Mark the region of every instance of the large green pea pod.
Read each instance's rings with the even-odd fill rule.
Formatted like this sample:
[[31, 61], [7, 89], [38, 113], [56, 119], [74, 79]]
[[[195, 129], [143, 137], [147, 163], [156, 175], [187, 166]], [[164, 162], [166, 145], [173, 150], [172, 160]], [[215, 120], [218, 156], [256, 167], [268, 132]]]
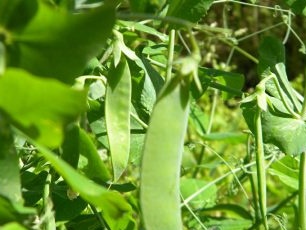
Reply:
[[182, 229], [180, 205], [179, 183], [181, 159], [183, 148], [184, 138], [187, 126], [189, 107], [189, 84], [187, 79], [176, 78], [171, 80], [165, 86], [161, 92], [153, 109], [146, 137], [143, 154], [141, 172], [140, 201], [145, 229], [150, 230], [159, 230], [163, 229], [172, 230], [178, 230]]

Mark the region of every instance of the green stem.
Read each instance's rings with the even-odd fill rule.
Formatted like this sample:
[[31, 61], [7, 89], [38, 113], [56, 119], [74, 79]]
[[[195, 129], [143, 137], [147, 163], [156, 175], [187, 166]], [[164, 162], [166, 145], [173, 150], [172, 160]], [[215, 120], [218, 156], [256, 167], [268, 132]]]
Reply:
[[299, 179], [299, 214], [298, 218], [299, 222], [299, 229], [301, 230], [305, 230], [306, 228], [306, 154], [304, 151], [301, 155], [300, 160]]
[[44, 225], [43, 229], [47, 230], [51, 230], [55, 229], [55, 222], [54, 215], [52, 211], [53, 205], [52, 206], [51, 195], [51, 191], [52, 175], [51, 170], [49, 170], [45, 183], [44, 187], [43, 196], [43, 202], [44, 214], [44, 218], [43, 225]]
[[262, 132], [261, 115], [261, 111], [259, 108], [256, 114], [256, 163], [258, 182], [258, 192], [259, 204], [262, 218], [264, 226], [266, 230], [269, 229], [267, 219], [267, 211], [266, 204], [267, 206], [266, 189], [266, 184], [265, 165], [264, 150]]
[[[213, 95], [212, 104], [209, 121], [206, 131], [206, 135], [207, 134], [211, 133], [211, 131], [215, 115], [215, 113], [217, 105], [218, 97], [218, 92], [220, 92], [216, 89], [213, 89]], [[198, 166], [202, 162], [206, 149], [204, 145], [202, 148], [199, 156], [197, 162]], [[193, 177], [195, 178], [198, 173], [200, 169], [200, 167], [196, 167], [195, 172], [194, 170]]]
[[[201, 53], [199, 48], [198, 43], [193, 34], [192, 30], [189, 27], [188, 33], [189, 33], [191, 48], [191, 54], [192, 56], [197, 62], [199, 64], [201, 60]], [[195, 68], [192, 74], [193, 74], [193, 78], [195, 82], [196, 86], [200, 93], [204, 92], [198, 75], [198, 68]]]
[[[255, 214], [255, 218], [256, 222], [259, 222], [260, 217], [259, 219], [260, 214], [259, 213], [258, 200], [256, 192], [255, 174], [251, 173], [252, 174], [248, 174], [250, 181], [251, 188], [253, 200], [254, 210]], [[249, 133], [247, 143], [247, 156], [246, 161], [247, 159], [247, 163], [250, 163], [252, 159], [251, 148], [251, 143], [252, 137]]]
[[4, 44], [0, 39], [0, 76], [3, 75], [5, 68], [5, 63], [6, 65], [5, 58], [5, 48]]
[[275, 74], [273, 73], [271, 73], [271, 74], [262, 80], [261, 82], [262, 84], [264, 80], [265, 81], [264, 84], [269, 80], [272, 79], [274, 83], [281, 98], [281, 100], [283, 104], [289, 113], [296, 119], [300, 119], [302, 117], [292, 109], [289, 104], [288, 104], [283, 91], [281, 87]]
[[102, 213], [99, 213], [95, 207], [96, 206], [94, 206], [90, 204], [90, 207], [97, 219], [101, 227], [104, 229], [107, 228], [105, 229], [110, 229], [105, 223], [105, 222], [102, 217], [101, 214]]
[[131, 112], [130, 114], [133, 119], [134, 117], [134, 120], [140, 124], [144, 129], [148, 129], [148, 125], [139, 118], [138, 116]]
[[168, 54], [167, 67], [165, 80], [166, 82], [170, 80], [171, 78], [172, 73], [172, 69], [174, 54], [175, 37], [175, 31], [173, 28], [170, 32], [169, 39], [169, 44], [168, 48], [169, 50]]
[[[306, 95], [306, 80], [304, 77], [304, 86], [305, 84], [304, 91], [304, 98], [303, 102], [301, 115], [303, 119], [306, 119], [306, 99], [305, 101]], [[305, 75], [303, 76], [306, 76], [306, 72], [305, 70]]]

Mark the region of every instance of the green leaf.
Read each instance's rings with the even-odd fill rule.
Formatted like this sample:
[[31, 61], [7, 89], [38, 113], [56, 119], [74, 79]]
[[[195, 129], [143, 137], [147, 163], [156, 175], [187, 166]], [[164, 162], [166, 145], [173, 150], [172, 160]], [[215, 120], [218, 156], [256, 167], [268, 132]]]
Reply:
[[281, 41], [278, 39], [274, 37], [265, 37], [261, 42], [259, 48], [259, 63], [257, 69], [260, 76], [262, 76], [263, 73], [269, 69], [270, 69], [271, 72], [276, 73], [275, 65], [278, 63], [285, 63], [285, 48]]
[[119, 21], [123, 28], [127, 27], [130, 30], [137, 30], [141, 32], [142, 32], [158, 37], [161, 41], [166, 42], [167, 42], [168, 38], [169, 37], [165, 34], [160, 32], [154, 28], [143, 24], [136, 21], [130, 22], [132, 21]]
[[98, 152], [96, 147], [86, 132], [82, 129], [80, 129], [79, 132], [79, 144], [80, 154], [86, 157], [87, 159], [87, 164], [83, 170], [88, 177], [92, 179], [103, 181], [108, 181], [111, 177], [107, 169]]
[[105, 114], [107, 131], [111, 154], [114, 176], [114, 181], [117, 181], [127, 167], [129, 157], [130, 145], [130, 123], [131, 101], [131, 77], [129, 67], [127, 61], [123, 58], [117, 67], [113, 67], [109, 72], [105, 103]]
[[[240, 96], [242, 95], [242, 91], [241, 91], [244, 85], [244, 77], [243, 75], [238, 73], [228, 72], [220, 70], [207, 68], [199, 68], [199, 78], [203, 89], [205, 89], [209, 87], [215, 88], [220, 90], [223, 92], [223, 96], [226, 100], [234, 96]], [[195, 84], [191, 84], [191, 91], [194, 98], [196, 99], [200, 98], [205, 91], [200, 94]]]
[[3, 27], [7, 28], [7, 29], [16, 31], [24, 27], [34, 16], [37, 10], [37, 1], [33, 1], [13, 0], [3, 0], [1, 1], [0, 2], [0, 28]]
[[35, 209], [33, 208], [28, 208], [24, 207], [19, 203], [12, 202], [8, 199], [0, 195], [0, 225], [10, 222], [15, 221], [21, 222], [25, 221], [29, 221], [32, 217], [33, 218], [36, 213]]
[[211, 133], [202, 135], [202, 136], [204, 140], [213, 141], [223, 141], [226, 143], [232, 144], [243, 143], [247, 140], [247, 135], [243, 134], [245, 133], [233, 132], [217, 132], [215, 133]]
[[285, 63], [279, 63], [275, 65], [276, 70], [278, 74], [278, 78], [282, 88], [284, 91], [287, 97], [295, 108], [296, 111], [301, 111], [302, 105], [301, 107], [301, 103], [298, 100], [296, 93], [294, 91], [293, 87], [291, 86], [286, 73], [286, 68], [284, 64]]
[[[21, 175], [21, 177], [23, 192], [22, 194], [25, 202], [24, 203], [25, 206], [33, 206], [42, 198], [44, 187], [46, 183], [46, 179], [48, 174], [46, 171], [40, 171], [42, 172], [36, 174], [32, 172], [26, 171], [24, 171]], [[37, 170], [38, 166], [36, 169]]]
[[[189, 203], [190, 206], [194, 209], [208, 208], [213, 206], [216, 204], [217, 194], [217, 189], [216, 185], [211, 185], [208, 189], [204, 191], [199, 195], [191, 201]], [[207, 182], [201, 179], [186, 178], [182, 178], [180, 182], [180, 188], [181, 194], [184, 199], [189, 197], [190, 196], [195, 193], [207, 184]]]
[[[81, 74], [89, 60], [100, 53], [103, 46], [110, 33], [115, 21], [115, 4], [111, 1], [107, 1], [101, 6], [82, 13], [73, 14], [64, 8], [59, 8], [46, 3], [46, 1], [38, 1], [38, 11], [31, 21], [20, 31], [9, 31], [13, 40], [10, 43], [8, 55], [8, 65], [23, 68], [36, 75], [49, 77], [53, 77], [65, 82], [72, 83], [74, 78]], [[33, 1], [23, 1], [28, 3]]]
[[48, 149], [39, 144], [32, 141], [36, 146], [42, 155], [51, 163], [54, 168], [64, 179], [74, 192], [79, 193], [82, 198], [88, 202], [100, 208], [106, 221], [110, 228], [115, 230], [124, 229], [128, 223], [131, 218], [131, 207], [125, 200], [118, 192], [111, 191], [95, 183], [84, 176], [80, 174], [68, 164], [64, 161], [58, 157]]
[[306, 2], [303, 0], [283, 0], [293, 11], [296, 14], [304, 14], [302, 15], [306, 16]]
[[27, 230], [27, 228], [23, 226], [16, 222], [10, 222], [12, 223], [5, 224], [5, 225], [1, 227], [1, 230]]
[[148, 130], [146, 136], [141, 168], [140, 202], [146, 229], [170, 229], [177, 230], [182, 229], [180, 210], [179, 181], [181, 160], [182, 156], [184, 139], [187, 125], [189, 109], [189, 85], [185, 82], [178, 82], [178, 79], [172, 79], [162, 90], [153, 109]]
[[55, 80], [49, 79], [40, 79], [20, 69], [9, 68], [0, 79], [0, 107], [10, 118], [14, 125], [21, 129], [25, 133], [39, 142], [50, 147], [58, 147], [61, 143], [63, 139], [63, 127], [70, 122], [76, 119], [79, 115], [85, 111], [86, 107], [86, 92], [84, 91], [74, 90], [63, 84]]
[[[291, 118], [286, 114], [281, 113], [273, 110], [270, 108], [265, 112], [261, 112], [262, 125], [263, 139], [264, 143], [269, 143], [274, 145], [278, 147], [282, 151], [286, 154], [295, 155], [301, 154], [302, 152], [306, 151], [306, 144], [305, 140], [306, 136], [306, 125], [303, 120]], [[255, 133], [254, 117], [257, 108], [254, 102], [250, 102], [242, 104], [243, 115], [251, 131]]]
[[165, 4], [166, 0], [129, 0], [130, 5], [132, 10], [136, 12], [143, 13], [152, 13], [162, 8], [163, 5]]
[[253, 224], [252, 220], [242, 219], [221, 219], [219, 220], [215, 219], [211, 219], [207, 222], [205, 222], [205, 226], [209, 228], [209, 229], [213, 228], [214, 229], [230, 230], [245, 229], [249, 229], [251, 228]]
[[74, 168], [77, 168], [78, 164], [80, 151], [79, 150], [79, 128], [77, 125], [73, 124], [65, 130], [64, 141], [62, 145], [62, 153], [61, 157]]
[[209, 208], [206, 208], [202, 211], [207, 212], [215, 211], [222, 212], [226, 212], [226, 216], [237, 219], [247, 219], [252, 220], [253, 218], [253, 217], [250, 212], [241, 206], [240, 205], [227, 203], [228, 204], [218, 204], [214, 206]]
[[65, 183], [61, 182], [53, 186], [52, 201], [54, 205], [55, 215], [56, 222], [57, 221], [68, 221], [76, 217], [88, 206], [87, 202], [86, 202], [78, 196], [78, 197], [69, 198], [67, 195], [69, 193], [70, 189]]
[[167, 14], [167, 16], [177, 17], [177, 18], [186, 20], [194, 23], [199, 21], [206, 13], [210, 7], [213, 2], [213, 0], [170, 0], [169, 2], [169, 6]]
[[271, 175], [277, 176], [280, 180], [283, 183], [289, 187], [295, 189], [293, 190], [298, 190], [299, 188], [299, 166], [298, 168], [299, 163], [296, 159], [290, 156], [286, 156], [272, 163], [268, 171]]
[[2, 113], [0, 113], [0, 195], [6, 197], [13, 202], [22, 203], [21, 184], [19, 172], [19, 162], [18, 158], [14, 144], [12, 133], [8, 123], [4, 118]]

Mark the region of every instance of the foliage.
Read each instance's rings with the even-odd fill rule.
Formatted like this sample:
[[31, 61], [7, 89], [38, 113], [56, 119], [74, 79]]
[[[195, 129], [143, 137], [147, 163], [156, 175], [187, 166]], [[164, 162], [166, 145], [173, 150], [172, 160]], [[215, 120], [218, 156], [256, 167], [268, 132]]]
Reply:
[[[299, 58], [290, 50], [290, 43], [305, 55], [305, 39], [298, 28], [299, 19], [306, 17], [304, 1], [282, 1], [274, 4], [263, 1], [145, 0], [137, 1], [87, 0], [10, 0], [0, 0], [0, 229], [112, 229], [174, 229], [306, 229], [306, 125], [306, 104], [300, 92], [303, 87], [294, 88], [305, 74], [304, 69], [294, 68], [295, 77], [290, 71], [290, 64]], [[252, 12], [262, 16], [262, 21], [247, 17]]]

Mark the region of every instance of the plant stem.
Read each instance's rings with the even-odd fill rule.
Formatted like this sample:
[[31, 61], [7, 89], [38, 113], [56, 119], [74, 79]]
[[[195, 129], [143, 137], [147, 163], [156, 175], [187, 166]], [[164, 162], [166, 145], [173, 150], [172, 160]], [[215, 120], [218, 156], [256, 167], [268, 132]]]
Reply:
[[[259, 222], [260, 217], [258, 204], [258, 200], [256, 191], [255, 174], [249, 174], [250, 183], [251, 187], [252, 194], [254, 207], [255, 217], [256, 222]], [[249, 133], [247, 143], [247, 159], [246, 157], [247, 163], [250, 163], [252, 159], [251, 148], [251, 143], [252, 137]]]
[[132, 112], [130, 114], [132, 118], [134, 118], [136, 122], [138, 122], [144, 129], [148, 129], [148, 125], [144, 122], [136, 115]]
[[[304, 77], [304, 96], [302, 108], [301, 115], [303, 119], [306, 119], [306, 99], [305, 101], [306, 95], [306, 80]], [[303, 76], [306, 76], [306, 72], [304, 73], [305, 75]]]
[[266, 230], [269, 229], [267, 219], [267, 211], [266, 204], [267, 206], [266, 189], [266, 185], [265, 164], [264, 152], [263, 141], [262, 132], [261, 115], [261, 111], [259, 108], [256, 114], [256, 138], [255, 136], [256, 142], [256, 164], [258, 180], [258, 190], [259, 204], [262, 218], [264, 226]]
[[[218, 95], [219, 90], [215, 89], [213, 89], [212, 107], [211, 108], [209, 122], [206, 130], [206, 134], [210, 134], [211, 132], [212, 127], [215, 115], [216, 107], [217, 107]], [[202, 162], [206, 149], [204, 145], [202, 148], [199, 156], [197, 162], [198, 166]], [[193, 177], [195, 178], [199, 171], [200, 167], [196, 167], [195, 172], [194, 170]]]
[[105, 222], [102, 217], [101, 214], [102, 213], [99, 213], [95, 207], [96, 206], [94, 206], [90, 204], [90, 207], [97, 219], [101, 227], [104, 229], [107, 228], [105, 229], [109, 229], [109, 228], [105, 223]]
[[3, 75], [5, 68], [6, 63], [5, 60], [5, 48], [4, 44], [0, 39], [0, 76]]
[[169, 39], [169, 43], [168, 47], [169, 51], [168, 53], [167, 68], [165, 80], [166, 82], [170, 80], [171, 78], [172, 73], [172, 69], [174, 54], [175, 37], [175, 31], [173, 28], [170, 32]]
[[55, 220], [53, 210], [53, 206], [52, 202], [50, 198], [51, 194], [51, 190], [52, 176], [51, 169], [50, 169], [47, 176], [44, 187], [43, 196], [43, 206], [44, 212], [43, 225], [43, 229], [48, 230], [56, 229], [55, 228]]
[[300, 157], [300, 161], [299, 178], [299, 217], [298, 215], [299, 223], [299, 229], [301, 230], [305, 230], [306, 228], [306, 153], [304, 152], [303, 152]]

